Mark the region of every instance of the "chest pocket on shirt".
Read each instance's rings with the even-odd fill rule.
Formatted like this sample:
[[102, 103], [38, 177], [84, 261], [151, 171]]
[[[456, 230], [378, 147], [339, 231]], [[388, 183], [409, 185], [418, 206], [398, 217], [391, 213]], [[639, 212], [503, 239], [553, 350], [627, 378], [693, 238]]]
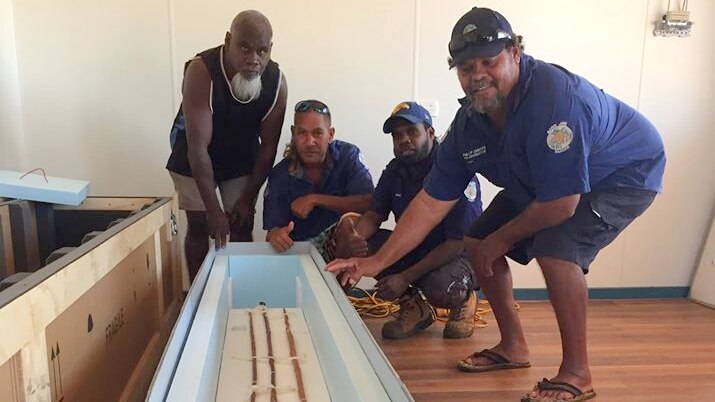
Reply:
[[342, 172], [343, 166], [334, 166], [333, 169], [322, 172], [328, 174], [328, 176], [321, 180], [320, 186], [316, 186], [315, 191], [321, 194], [336, 196], [347, 196], [348, 190], [349, 178]]
[[533, 193], [534, 189], [529, 158], [524, 145], [509, 144], [507, 149], [508, 154], [505, 154], [503, 159], [508, 162], [502, 168], [500, 173], [504, 178], [506, 183], [517, 184], [525, 188], [529, 193]]

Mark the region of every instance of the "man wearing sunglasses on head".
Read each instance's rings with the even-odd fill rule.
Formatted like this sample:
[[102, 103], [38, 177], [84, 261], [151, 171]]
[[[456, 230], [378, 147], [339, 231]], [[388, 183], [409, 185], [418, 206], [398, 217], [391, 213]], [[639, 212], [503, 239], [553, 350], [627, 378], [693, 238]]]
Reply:
[[[172, 152], [167, 165], [179, 198], [180, 208], [186, 211], [188, 226], [185, 248], [191, 280], [195, 276], [208, 250], [208, 237], [215, 238], [216, 248], [225, 246], [229, 235], [232, 241], [251, 241], [256, 197], [273, 164], [285, 113], [287, 85], [277, 63], [271, 60], [272, 29], [267, 17], [256, 11], [243, 11], [235, 17], [222, 45], [200, 53], [185, 65], [182, 105], [175, 119], [171, 134]], [[216, 186], [220, 191], [223, 209], [216, 195]]]
[[586, 80], [560, 67], [540, 61], [522, 53], [520, 41], [502, 15], [487, 8], [473, 8], [456, 23], [449, 46], [450, 66], [456, 68], [459, 81], [466, 96], [439, 151], [423, 191], [413, 201], [398, 223], [392, 236], [376, 255], [366, 258], [332, 262], [326, 269], [335, 272], [347, 271], [346, 281], [356, 281], [363, 275], [373, 276], [411, 250], [452, 207], [469, 179], [476, 171], [503, 189], [466, 233], [465, 244], [480, 285], [491, 305], [500, 330], [501, 341], [492, 348], [476, 352], [458, 363], [460, 370], [476, 372], [529, 367], [529, 352], [513, 298], [511, 274], [505, 256], [523, 265], [536, 258], [544, 276], [561, 334], [563, 358], [556, 377], [543, 381], [522, 397], [522, 401], [581, 401], [594, 398], [586, 344], [586, 315], [588, 296], [585, 274], [599, 251], [614, 240], [623, 229], [647, 209], [661, 189], [665, 158], [662, 139], [651, 123], [634, 109], [605, 93]]
[[364, 212], [370, 205], [374, 187], [371, 175], [361, 159], [360, 151], [355, 145], [334, 139], [335, 130], [332, 126], [330, 110], [324, 103], [317, 100], [307, 100], [296, 103], [294, 123], [291, 127], [291, 142], [283, 160], [274, 167], [270, 174], [264, 196], [263, 224], [267, 234], [267, 239], [276, 252], [283, 252], [292, 247], [294, 241], [303, 241], [315, 238], [338, 221], [347, 212]]

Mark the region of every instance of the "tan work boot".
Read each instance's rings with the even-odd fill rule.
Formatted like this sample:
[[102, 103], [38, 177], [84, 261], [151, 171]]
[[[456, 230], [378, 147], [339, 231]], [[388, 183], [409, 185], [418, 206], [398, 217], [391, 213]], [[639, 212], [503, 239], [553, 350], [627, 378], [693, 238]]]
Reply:
[[421, 330], [428, 328], [435, 321], [432, 309], [425, 300], [423, 300], [419, 294], [412, 294], [400, 300], [400, 308], [397, 319], [384, 324], [382, 328], [382, 337], [388, 339], [403, 339], [412, 336]]
[[474, 329], [474, 321], [477, 304], [476, 292], [471, 291], [469, 296], [459, 309], [454, 309], [450, 310], [448, 321], [445, 326], [443, 334], [444, 338], [453, 339], [457, 339], [470, 337], [473, 333]]

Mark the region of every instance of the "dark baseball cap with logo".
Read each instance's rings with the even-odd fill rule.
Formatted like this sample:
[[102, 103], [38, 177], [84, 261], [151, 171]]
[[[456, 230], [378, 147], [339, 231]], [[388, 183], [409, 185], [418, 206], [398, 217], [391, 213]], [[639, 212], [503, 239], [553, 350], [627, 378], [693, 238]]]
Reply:
[[392, 115], [385, 120], [383, 127], [383, 132], [388, 134], [392, 132], [396, 123], [402, 120], [406, 120], [412, 124], [425, 123], [428, 127], [432, 127], [432, 119], [430, 113], [422, 106], [415, 102], [400, 102], [393, 110]]
[[501, 14], [488, 8], [474, 7], [459, 19], [453, 29], [449, 46], [449, 52], [452, 59], [452, 66], [473, 58], [486, 58], [493, 57], [500, 53], [515, 36], [509, 23]]

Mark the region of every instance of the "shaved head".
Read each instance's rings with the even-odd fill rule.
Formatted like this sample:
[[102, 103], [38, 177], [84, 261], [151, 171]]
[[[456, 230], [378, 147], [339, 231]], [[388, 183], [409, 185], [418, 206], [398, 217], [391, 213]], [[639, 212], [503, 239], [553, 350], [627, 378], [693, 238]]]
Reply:
[[228, 78], [231, 82], [232, 90], [235, 97], [242, 101], [252, 101], [260, 95], [262, 83], [260, 78], [270, 60], [272, 44], [272, 28], [267, 18], [260, 12], [253, 10], [249, 10], [239, 13], [233, 20], [230, 29], [226, 34], [224, 46], [225, 51], [224, 64]]
[[267, 17], [258, 11], [254, 10], [246, 10], [238, 14], [233, 20], [230, 29], [231, 34], [235, 37], [248, 36], [258, 37], [270, 40], [272, 39], [272, 27]]

